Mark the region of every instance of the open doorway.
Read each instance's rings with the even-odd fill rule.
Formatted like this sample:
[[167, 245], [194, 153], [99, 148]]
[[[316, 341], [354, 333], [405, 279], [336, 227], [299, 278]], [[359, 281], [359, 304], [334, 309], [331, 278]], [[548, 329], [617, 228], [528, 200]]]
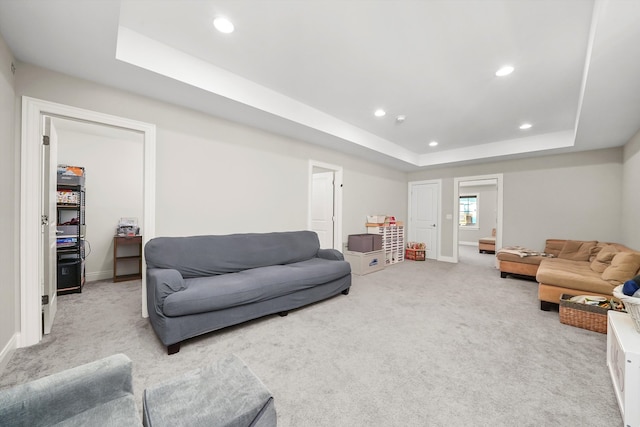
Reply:
[[[22, 97], [21, 174], [20, 273], [20, 294], [21, 314], [18, 347], [23, 347], [39, 343], [42, 337], [41, 325], [44, 300], [41, 287], [43, 271], [38, 267], [42, 263], [44, 251], [41, 245], [43, 203], [42, 202], [43, 187], [42, 172], [43, 118], [47, 116], [100, 124], [140, 132], [143, 136], [143, 164], [139, 165], [143, 175], [143, 206], [142, 223], [145, 230], [144, 243], [155, 235], [155, 125], [27, 97]], [[146, 304], [146, 277], [143, 270], [141, 315], [147, 317]]]
[[480, 254], [478, 248], [478, 241], [483, 238], [492, 236], [495, 228], [495, 248], [500, 248], [502, 244], [503, 199], [502, 174], [489, 175], [454, 178], [454, 212], [458, 214], [455, 220], [453, 238], [454, 262], [465, 262], [495, 265], [495, 257], [489, 254]]
[[58, 164], [83, 167], [85, 172], [85, 186], [88, 185], [85, 195], [85, 215], [86, 223], [84, 228], [85, 264], [84, 268], [87, 283], [113, 278], [113, 238], [119, 218], [131, 218], [142, 219], [143, 175], [140, 167], [143, 163], [143, 136], [140, 132], [106, 125], [62, 118], [53, 118], [58, 137], [57, 158]]
[[337, 166], [315, 161], [309, 161], [309, 195], [308, 218], [308, 228], [318, 234], [321, 248], [332, 248], [342, 251], [342, 168]]

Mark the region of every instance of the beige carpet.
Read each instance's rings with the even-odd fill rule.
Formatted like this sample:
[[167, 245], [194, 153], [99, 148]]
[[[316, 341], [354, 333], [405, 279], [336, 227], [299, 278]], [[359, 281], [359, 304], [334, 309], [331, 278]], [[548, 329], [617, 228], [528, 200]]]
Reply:
[[54, 329], [38, 346], [17, 350], [0, 378], [0, 388], [20, 383], [118, 352], [126, 353], [133, 361], [135, 393], [140, 407], [143, 388], [233, 353], [243, 359], [274, 394], [280, 427], [319, 426], [620, 426], [621, 419], [605, 364], [607, 336], [561, 324], [557, 312], [541, 312], [538, 307], [535, 282], [500, 278], [491, 255], [476, 255], [472, 248], [462, 248], [460, 264], [408, 261], [369, 275], [353, 277], [352, 292], [290, 313], [287, 317], [271, 316], [184, 342], [180, 352], [170, 357], [140, 313], [140, 282], [97, 282], [88, 284], [83, 293], [61, 297]]

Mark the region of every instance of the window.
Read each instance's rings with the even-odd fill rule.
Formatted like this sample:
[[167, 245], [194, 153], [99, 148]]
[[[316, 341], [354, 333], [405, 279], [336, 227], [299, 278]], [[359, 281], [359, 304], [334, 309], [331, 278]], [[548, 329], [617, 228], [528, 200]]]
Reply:
[[478, 194], [472, 195], [463, 195], [459, 197], [459, 225], [462, 227], [478, 228]]

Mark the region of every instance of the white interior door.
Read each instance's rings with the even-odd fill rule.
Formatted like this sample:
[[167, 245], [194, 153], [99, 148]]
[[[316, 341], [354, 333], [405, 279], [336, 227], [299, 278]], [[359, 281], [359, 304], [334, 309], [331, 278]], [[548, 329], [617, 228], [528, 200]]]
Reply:
[[312, 179], [311, 212], [311, 229], [317, 233], [320, 241], [320, 248], [334, 248], [334, 228], [335, 224], [334, 205], [334, 172], [325, 172], [315, 173], [314, 171]]
[[57, 215], [56, 204], [57, 166], [57, 133], [50, 117], [44, 117], [44, 132], [42, 148], [42, 221], [41, 230], [42, 254], [40, 266], [41, 291], [43, 318], [43, 330], [45, 334], [50, 333], [54, 320], [57, 308], [57, 271], [56, 248]]
[[425, 256], [429, 259], [437, 259], [438, 235], [438, 223], [439, 187], [438, 183], [410, 183], [410, 195], [411, 201], [409, 227], [409, 240], [426, 244], [426, 249]]

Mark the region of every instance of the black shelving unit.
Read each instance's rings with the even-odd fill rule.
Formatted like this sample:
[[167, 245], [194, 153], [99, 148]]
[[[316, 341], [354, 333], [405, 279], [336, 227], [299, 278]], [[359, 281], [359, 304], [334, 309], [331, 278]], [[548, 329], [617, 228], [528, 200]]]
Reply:
[[81, 292], [85, 282], [85, 233], [86, 229], [85, 220], [85, 205], [84, 168], [73, 167], [82, 171], [82, 176], [58, 174], [57, 187], [57, 286], [57, 295], [69, 293]]

